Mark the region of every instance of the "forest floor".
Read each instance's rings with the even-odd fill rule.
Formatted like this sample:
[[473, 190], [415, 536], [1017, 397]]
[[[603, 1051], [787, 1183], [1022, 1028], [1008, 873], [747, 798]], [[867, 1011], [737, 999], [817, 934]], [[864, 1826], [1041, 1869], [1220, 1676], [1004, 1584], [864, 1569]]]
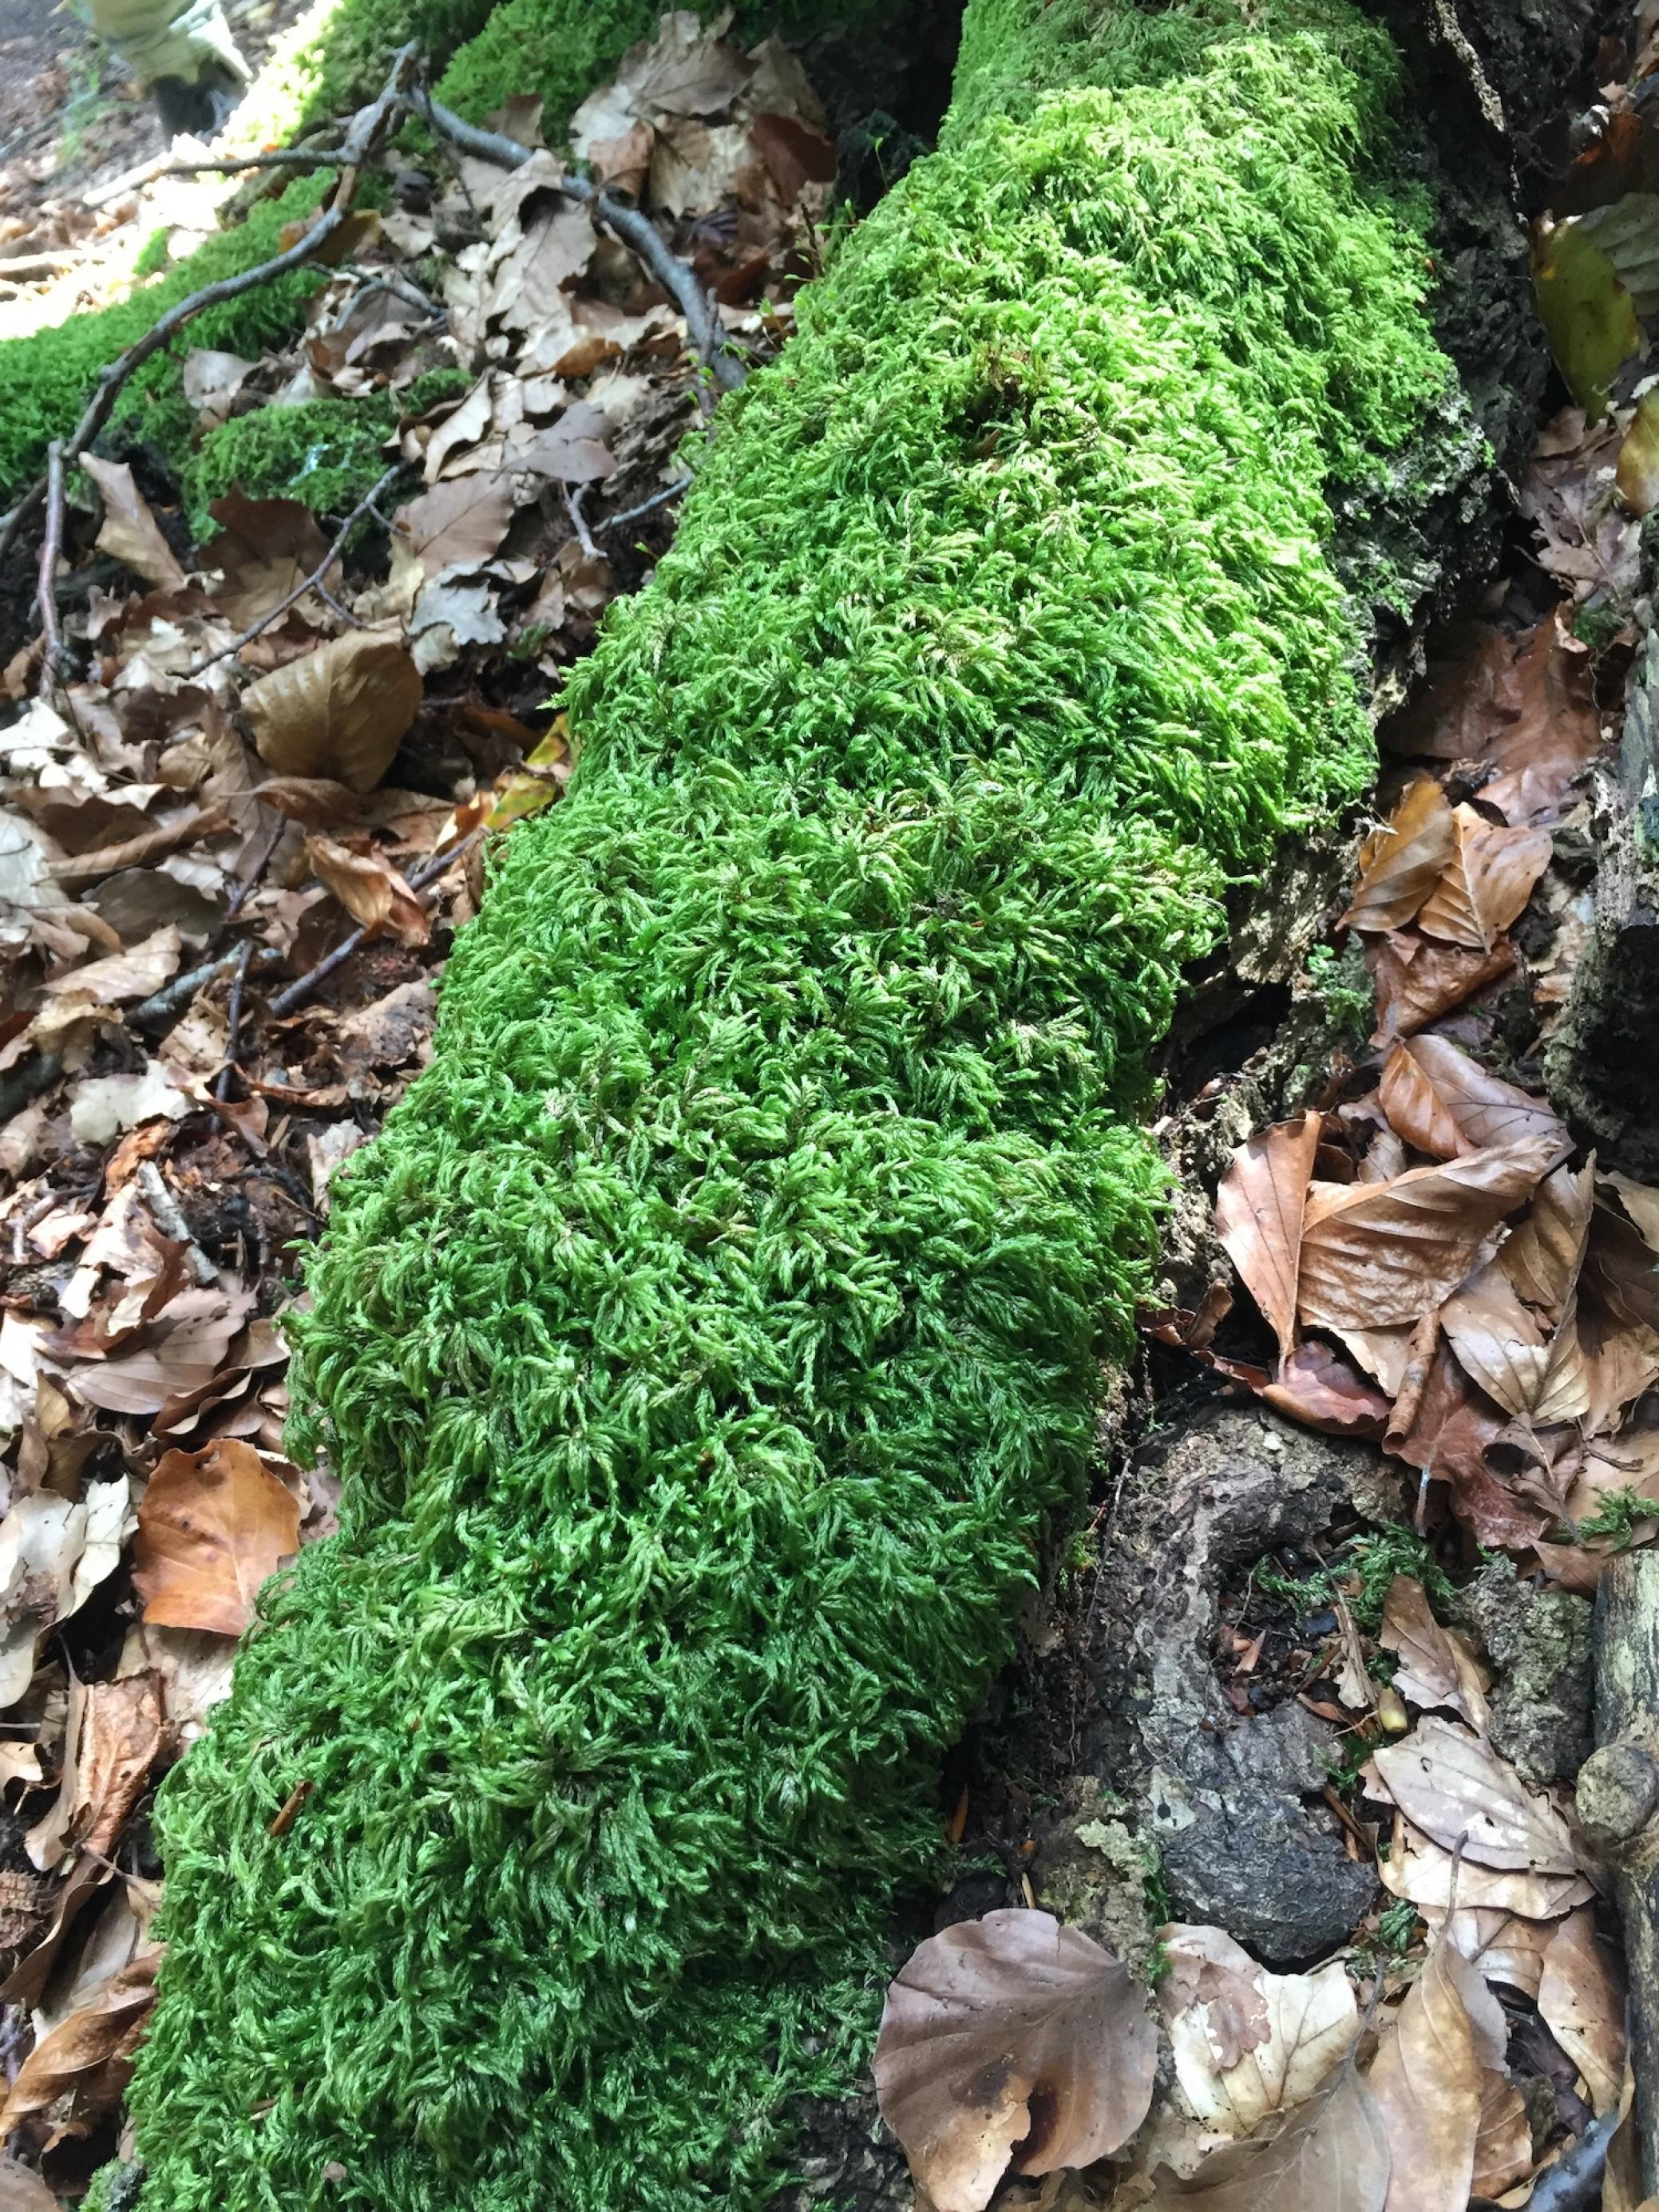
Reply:
[[[1430, 641], [1413, 696], [1383, 722], [1376, 815], [1304, 865], [1206, 974], [1170, 1060], [1161, 1135], [1176, 1181], [1158, 1301], [1103, 1424], [1095, 1520], [1028, 1612], [1018, 1662], [946, 1776], [940, 1893], [911, 1902], [894, 1951], [1006, 1908], [1047, 1907], [1155, 1983], [1166, 2059], [1131, 2169], [1004, 2188], [1091, 2204], [1279, 2126], [1283, 2195], [1325, 2212], [1313, 2160], [1367, 2004], [1370, 2092], [1397, 2134], [1429, 2127], [1466, 2200], [1522, 2205], [1627, 2089], [1619, 1930], [1570, 1797], [1591, 1739], [1591, 1598], [1606, 1563], [1659, 1538], [1659, 1132], [1586, 1091], [1581, 1038], [1607, 854], [1629, 815], [1620, 740], [1658, 683], [1641, 520], [1659, 500], [1642, 257], [1650, 250], [1653, 51], [1638, 19], [1562, 188], [1597, 247], [1600, 321], [1629, 330], [1611, 362], [1559, 319], [1559, 374], [1477, 620]], [[360, 509], [229, 491], [192, 517], [151, 454], [94, 461], [70, 505], [52, 595], [64, 646], [55, 667], [14, 562], [0, 732], [0, 1429], [9, 1437], [0, 1554], [0, 1923], [8, 2205], [71, 2201], [123, 2139], [122, 2093], [150, 1994], [161, 1879], [147, 1824], [155, 1781], [204, 1725], [263, 1577], [333, 1526], [334, 1478], [287, 1459], [281, 1310], [328, 1212], [330, 1181], [425, 1064], [444, 956], [482, 895], [485, 849], [561, 795], [572, 763], [552, 697], [612, 598], [644, 582], [666, 542], [711, 386], [653, 270], [542, 187], [556, 172], [528, 109], [500, 118], [532, 160], [514, 171], [458, 153], [361, 226], [295, 344], [255, 361], [194, 356], [185, 384], [204, 427], [316, 396], [394, 404], [378, 493]], [[787, 343], [795, 287], [815, 270], [842, 125], [785, 49], [750, 56], [682, 26], [577, 117], [577, 146], [654, 213], [661, 239], [716, 298], [722, 335], [751, 366]], [[53, 312], [118, 283], [110, 236], [152, 228], [151, 181], [86, 220], [88, 198], [163, 149], [147, 107], [106, 90], [75, 21], [23, 0], [0, 52], [0, 130], [3, 252], [54, 252]], [[812, 2116], [809, 2194], [907, 2202], [902, 2162], [868, 2105]], [[438, 405], [404, 405], [417, 379], [465, 362], [469, 381]], [[295, 10], [263, 7], [238, 26], [258, 50]]]

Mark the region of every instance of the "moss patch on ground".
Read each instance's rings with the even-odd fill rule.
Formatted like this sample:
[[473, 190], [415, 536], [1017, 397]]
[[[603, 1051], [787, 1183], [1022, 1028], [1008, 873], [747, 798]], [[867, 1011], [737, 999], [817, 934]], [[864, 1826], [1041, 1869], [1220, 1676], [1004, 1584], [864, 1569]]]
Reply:
[[[1062, 0], [973, 0], [955, 124], [803, 300], [800, 335], [725, 411], [672, 549], [568, 687], [580, 769], [560, 806], [516, 831], [447, 978], [434, 1064], [342, 1179], [299, 1339], [297, 1446], [325, 1442], [345, 1481], [341, 1529], [268, 1592], [230, 1699], [161, 1793], [168, 1954], [134, 2091], [149, 2212], [244, 2212], [325, 2201], [343, 2212], [710, 2212], [765, 2201], [790, 2096], [844, 2068], [874, 2017], [884, 1913], [939, 1842], [934, 1767], [1003, 1659], [1047, 1529], [1079, 1496], [1104, 1350], [1124, 1348], [1154, 1236], [1160, 1169], [1137, 1119], [1182, 968], [1223, 926], [1222, 892], [1305, 812], [1357, 793], [1371, 759], [1322, 487], [1409, 437], [1447, 379], [1421, 313], [1422, 236], [1374, 167], [1392, 54], [1344, 0], [1106, 7], [1079, 41]], [[984, 97], [1007, 52], [1055, 92], [1035, 103]], [[270, 1822], [301, 1782], [310, 1793], [282, 1837]]]

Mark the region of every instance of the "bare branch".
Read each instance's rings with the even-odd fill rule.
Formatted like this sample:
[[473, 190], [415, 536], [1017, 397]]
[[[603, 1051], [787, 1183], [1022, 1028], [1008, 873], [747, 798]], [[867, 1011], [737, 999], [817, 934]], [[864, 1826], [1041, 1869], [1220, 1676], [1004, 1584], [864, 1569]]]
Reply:
[[688, 472], [635, 506], [604, 519], [594, 527], [600, 532], [606, 532], [636, 521], [683, 494], [693, 482], [693, 477]]
[[40, 692], [46, 697], [65, 675], [64, 654], [58, 620], [55, 573], [62, 541], [65, 501], [62, 445], [54, 439], [49, 447], [46, 483], [46, 524], [39, 559], [36, 601], [40, 618], [44, 647]]

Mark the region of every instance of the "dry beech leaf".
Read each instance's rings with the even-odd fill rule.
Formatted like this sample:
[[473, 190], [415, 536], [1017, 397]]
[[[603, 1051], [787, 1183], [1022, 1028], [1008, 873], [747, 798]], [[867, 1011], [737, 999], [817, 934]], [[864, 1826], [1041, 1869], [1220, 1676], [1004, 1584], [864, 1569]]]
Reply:
[[135, 483], [131, 466], [83, 454], [79, 464], [96, 485], [104, 504], [104, 518], [96, 541], [97, 546], [165, 592], [184, 590], [187, 578]]
[[478, 472], [439, 483], [397, 511], [393, 518], [393, 532], [418, 559], [428, 578], [451, 566], [473, 566], [490, 559], [501, 547], [514, 513], [511, 479], [507, 474]]
[[1278, 1338], [1282, 1358], [1290, 1356], [1296, 1337], [1296, 1293], [1304, 1200], [1322, 1127], [1321, 1115], [1310, 1112], [1299, 1121], [1277, 1124], [1252, 1136], [1235, 1152], [1217, 1190], [1216, 1232], [1247, 1288]]
[[1480, 794], [1510, 822], [1553, 822], [1565, 811], [1567, 791], [1585, 764], [1604, 750], [1593, 684], [1591, 655], [1553, 614], [1519, 637], [1490, 628], [1477, 631], [1478, 650], [1470, 653], [1468, 636], [1455, 641], [1449, 658], [1404, 713], [1386, 726], [1382, 737], [1389, 750], [1418, 758], [1480, 761], [1500, 772]]
[[[1419, 1907], [1421, 1916], [1434, 1934], [1444, 1933], [1459, 1952], [1492, 1983], [1502, 1984], [1535, 2000], [1540, 1980], [1544, 1954], [1556, 1930], [1553, 1922], [1530, 1919], [1499, 1906], [1459, 1904], [1451, 1911], [1432, 1905]], [[1524, 1878], [1494, 1876], [1497, 1881]]]
[[11, 2157], [0, 2155], [0, 2212], [62, 2212], [59, 2201], [34, 2169]]
[[1638, 1229], [1599, 1201], [1592, 1208], [1583, 1275], [1587, 1292], [1610, 1314], [1628, 1325], [1659, 1328], [1659, 1261]]
[[373, 936], [386, 929], [407, 947], [428, 943], [430, 933], [428, 916], [401, 873], [377, 854], [360, 854], [327, 836], [313, 834], [306, 839], [306, 854], [315, 873], [356, 921]]
[[1366, 945], [1366, 962], [1375, 988], [1379, 1024], [1371, 1042], [1380, 1047], [1416, 1031], [1460, 1005], [1513, 968], [1516, 951], [1506, 937], [1488, 952], [1443, 945], [1407, 930], [1388, 933]]
[[1170, 1968], [1158, 1990], [1170, 2032], [1180, 2085], [1198, 2119], [1217, 2132], [1237, 2138], [1250, 2136], [1269, 2116], [1299, 2106], [1317, 2093], [1350, 2051], [1359, 2028], [1354, 1995], [1340, 1960], [1310, 1974], [1270, 1974], [1219, 1929], [1172, 1924], [1158, 1931]]
[[131, 2062], [155, 1997], [155, 1979], [161, 1953], [153, 1947], [137, 1956], [105, 1986], [93, 2002], [76, 2012], [36, 2046], [21, 2068], [0, 2112], [0, 2134], [70, 2094], [76, 2107], [71, 2131], [83, 2131], [86, 2122], [118, 2104], [131, 2075]]
[[[1579, 1324], [1588, 1403], [1584, 1421], [1588, 1436], [1601, 1437], [1616, 1427], [1625, 1408], [1659, 1381], [1659, 1333], [1644, 1326], [1626, 1324], [1596, 1310], [1579, 1315]], [[1625, 1440], [1617, 1439], [1608, 1448], [1616, 1458]]]
[[1417, 927], [1427, 935], [1488, 953], [1505, 930], [1521, 915], [1553, 854], [1549, 830], [1492, 824], [1464, 803], [1454, 810], [1455, 850], [1437, 885], [1416, 915]]
[[1298, 1307], [1304, 1323], [1336, 1329], [1412, 1325], [1449, 1295], [1467, 1272], [1480, 1243], [1504, 1216], [1524, 1203], [1554, 1159], [1554, 1146], [1547, 1140], [1530, 1137], [1512, 1144], [1484, 1148], [1439, 1165], [1414, 1169], [1387, 1182], [1349, 1185], [1313, 1184], [1308, 1194], [1297, 1287]]
[[249, 1625], [258, 1588], [281, 1560], [297, 1551], [301, 1514], [297, 1503], [251, 1444], [225, 1437], [196, 1453], [171, 1449], [158, 1464], [139, 1509], [133, 1580], [144, 1601], [146, 1623], [238, 1636]]
[[183, 955], [180, 930], [170, 924], [125, 951], [82, 965], [46, 981], [43, 988], [47, 994], [65, 998], [84, 998], [93, 1004], [112, 1005], [147, 998], [161, 988], [178, 970]]
[[1386, 1430], [1391, 1408], [1389, 1400], [1376, 1391], [1329, 1346], [1313, 1339], [1304, 1340], [1279, 1366], [1278, 1374], [1259, 1387], [1262, 1401], [1301, 1425], [1329, 1434], [1380, 1440]]
[[1644, 1184], [1614, 1170], [1603, 1174], [1599, 1180], [1613, 1187], [1630, 1218], [1650, 1247], [1659, 1255], [1659, 1188]]
[[1516, 1772], [1480, 1739], [1452, 1723], [1433, 1717], [1423, 1719], [1407, 1738], [1377, 1747], [1370, 1763], [1385, 1794], [1414, 1826], [1449, 1851], [1462, 1840], [1465, 1857], [1479, 1866], [1543, 1875], [1569, 1875], [1578, 1869], [1566, 1821], [1547, 1798], [1532, 1795]]
[[1507, 1274], [1495, 1263], [1477, 1270], [1445, 1300], [1439, 1319], [1460, 1364], [1473, 1381], [1510, 1415], [1542, 1427], [1580, 1419], [1589, 1408], [1589, 1384], [1577, 1332], [1576, 1309], [1571, 1298], [1559, 1328], [1548, 1337], [1516, 1295]]
[[273, 612], [300, 584], [323, 567], [329, 544], [311, 510], [295, 499], [251, 500], [238, 489], [213, 502], [208, 511], [220, 527], [207, 548], [208, 558], [221, 569], [225, 583], [216, 597], [216, 607], [240, 629]]
[[1393, 1685], [1401, 1696], [1420, 1708], [1455, 1710], [1481, 1735], [1486, 1730], [1488, 1710], [1481, 1668], [1466, 1642], [1436, 1620], [1422, 1584], [1411, 1577], [1395, 1575], [1385, 1598], [1380, 1638], [1382, 1646], [1400, 1657]]
[[1575, 1292], [1586, 1250], [1591, 1216], [1594, 1156], [1586, 1167], [1576, 1173], [1565, 1165], [1558, 1168], [1542, 1182], [1528, 1212], [1500, 1248], [1498, 1263], [1521, 1297], [1557, 1322]]
[[1443, 1159], [1525, 1138], [1547, 1138], [1563, 1157], [1571, 1148], [1570, 1134], [1547, 1103], [1496, 1078], [1449, 1040], [1433, 1035], [1413, 1037], [1395, 1045], [1385, 1066], [1376, 1096], [1392, 1128], [1409, 1145]]
[[[1580, 1875], [1551, 1875], [1489, 1869], [1464, 1857], [1455, 1872], [1456, 1912], [1487, 1911], [1512, 1914], [1533, 1921], [1553, 1921], [1595, 1894], [1590, 1883]], [[1452, 1902], [1454, 1881], [1453, 1852], [1414, 1827], [1403, 1816], [1396, 1815], [1390, 1856], [1378, 1860], [1378, 1876], [1391, 1894], [1415, 1904], [1425, 1915], [1444, 1912]]]
[[369, 632], [356, 631], [328, 641], [258, 679], [242, 695], [241, 706], [253, 728], [259, 757], [281, 775], [333, 778], [357, 793], [371, 790], [387, 769], [421, 703], [422, 683], [414, 662], [400, 641]]
[[1370, 2090], [1355, 2069], [1350, 2055], [1324, 2089], [1291, 2114], [1275, 2131], [1215, 2150], [1184, 2180], [1164, 2166], [1154, 2174], [1154, 2212], [1170, 2212], [1176, 2206], [1197, 2207], [1200, 2212], [1382, 2212], [1388, 2196], [1391, 2161], [1384, 2119]]
[[1595, 1908], [1585, 1905], [1561, 1923], [1544, 1955], [1537, 1999], [1540, 2014], [1553, 2036], [1585, 2081], [1593, 2111], [1602, 2113], [1618, 2100], [1624, 2074], [1626, 1995], [1623, 1974], [1612, 1951], [1597, 1938]]
[[1405, 2000], [1392, 2035], [1382, 2041], [1367, 2079], [1383, 2118], [1392, 2152], [1392, 2170], [1387, 2202], [1389, 2212], [1465, 2212], [1470, 2192], [1482, 2104], [1482, 2075], [1503, 2066], [1508, 2032], [1501, 2007], [1480, 1973], [1443, 1937], [1437, 1939]]
[[916, 2179], [941, 2212], [981, 2212], [1021, 2144], [1016, 2171], [1036, 2175], [1090, 2163], [1119, 2148], [1139, 2125], [1150, 2106], [1156, 2062], [1157, 2036], [1126, 1966], [1087, 1936], [1040, 1911], [1003, 1910], [949, 1929], [920, 1945], [888, 1990], [873, 2062], [880, 2111], [902, 2146]]
[[1525, 2102], [1513, 2082], [1495, 2069], [1487, 2069], [1481, 2076], [1479, 2126], [1475, 2140], [1471, 2185], [1471, 2197], [1484, 2202], [1492, 2201], [1533, 2172], [1532, 2131]]
[[1424, 775], [1414, 780], [1386, 822], [1369, 835], [1360, 848], [1354, 897], [1338, 925], [1370, 932], [1385, 932], [1411, 921], [1435, 888], [1454, 856], [1455, 838], [1453, 813], [1435, 779]]
[[56, 1802], [25, 1838], [28, 1854], [34, 1865], [49, 1871], [71, 1850], [84, 1846], [105, 1859], [111, 1856], [130, 1812], [147, 1784], [151, 1765], [165, 1741], [166, 1729], [157, 1681], [146, 1673], [121, 1680], [91, 1684], [71, 1681], [60, 1787]]

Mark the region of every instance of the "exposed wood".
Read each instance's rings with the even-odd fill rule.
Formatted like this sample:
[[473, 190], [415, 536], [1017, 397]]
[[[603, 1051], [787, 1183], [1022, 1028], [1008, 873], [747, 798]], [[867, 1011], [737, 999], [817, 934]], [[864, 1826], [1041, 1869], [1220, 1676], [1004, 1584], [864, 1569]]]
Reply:
[[1576, 1797], [1580, 1824], [1607, 1859], [1624, 1928], [1629, 1973], [1631, 2054], [1644, 2194], [1659, 2194], [1659, 1553], [1629, 1553], [1610, 1561], [1601, 1574], [1595, 1608], [1597, 1749], [1580, 1771]]

